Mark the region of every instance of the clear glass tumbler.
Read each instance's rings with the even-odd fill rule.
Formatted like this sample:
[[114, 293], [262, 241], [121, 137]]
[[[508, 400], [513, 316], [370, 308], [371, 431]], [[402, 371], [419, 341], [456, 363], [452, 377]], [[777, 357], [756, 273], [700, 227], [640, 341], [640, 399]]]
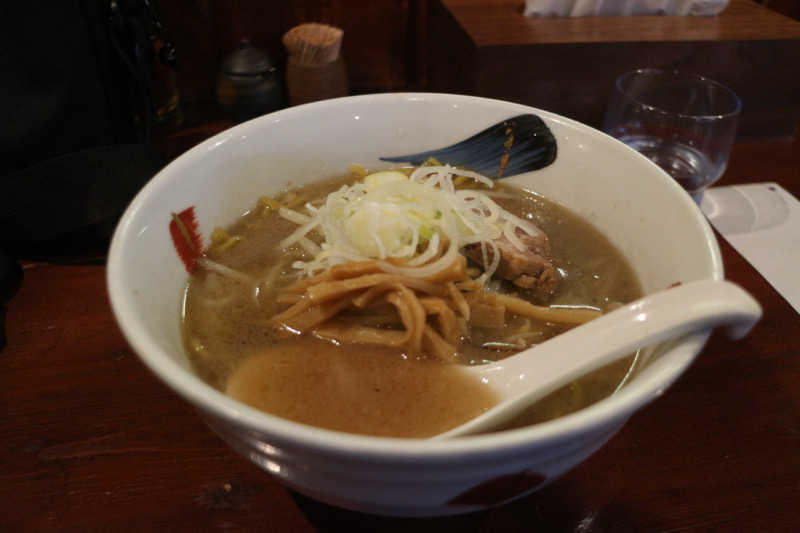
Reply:
[[702, 196], [702, 191], [720, 178], [726, 168], [728, 159], [735, 137], [741, 102], [735, 93], [721, 84], [702, 76], [679, 72], [654, 69], [640, 69], [621, 75], [616, 81], [603, 126], [605, 132], [619, 139], [646, 156], [666, 171], [697, 200]]

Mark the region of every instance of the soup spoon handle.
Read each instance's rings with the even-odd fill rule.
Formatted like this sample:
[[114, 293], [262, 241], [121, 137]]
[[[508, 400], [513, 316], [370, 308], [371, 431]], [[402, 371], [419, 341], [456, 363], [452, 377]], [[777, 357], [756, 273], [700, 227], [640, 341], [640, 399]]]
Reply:
[[485, 383], [501, 398], [498, 404], [481, 415], [453, 429], [432, 438], [437, 439], [449, 438], [484, 431], [504, 423], [547, 394], [587, 373], [627, 356], [637, 349], [691, 333], [726, 325], [730, 338], [737, 339], [744, 337], [761, 317], [761, 307], [749, 294], [735, 284], [725, 281], [703, 280], [686, 283], [645, 297], [551, 339], [540, 345], [495, 363], [472, 367], [465, 370]]

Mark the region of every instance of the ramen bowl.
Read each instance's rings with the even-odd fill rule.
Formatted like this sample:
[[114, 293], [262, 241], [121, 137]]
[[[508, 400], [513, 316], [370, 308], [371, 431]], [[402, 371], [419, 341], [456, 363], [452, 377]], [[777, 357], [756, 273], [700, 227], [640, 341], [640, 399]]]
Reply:
[[193, 373], [182, 342], [180, 307], [188, 275], [173, 246], [168, 229], [172, 214], [193, 206], [201, 235], [209, 235], [214, 227], [228, 224], [254, 205], [259, 196], [273, 194], [290, 184], [301, 185], [346, 172], [353, 162], [371, 169], [393, 166], [379, 157], [422, 152], [454, 144], [510, 117], [530, 113], [539, 116], [557, 139], [556, 160], [543, 168], [506, 178], [509, 182], [541, 194], [577, 212], [601, 230], [622, 251], [638, 275], [646, 294], [675, 283], [724, 277], [718, 246], [706, 221], [689, 195], [655, 164], [610, 136], [571, 120], [538, 109], [495, 100], [443, 94], [381, 94], [329, 100], [283, 110], [237, 126], [203, 142], [172, 162], [148, 183], [128, 207], [114, 235], [108, 260], [108, 287], [114, 313], [128, 342], [151, 372], [196, 408], [212, 429], [233, 448], [286, 486], [322, 502], [364, 512], [403, 516], [425, 516], [462, 513], [496, 505], [541, 488], [588, 457], [612, 437], [636, 411], [661, 394], [687, 368], [706, 342], [709, 331], [692, 334], [658, 348], [632, 379], [612, 395], [573, 414], [528, 427], [448, 440], [376, 438], [330, 431], [291, 422], [241, 404], [206, 384]]

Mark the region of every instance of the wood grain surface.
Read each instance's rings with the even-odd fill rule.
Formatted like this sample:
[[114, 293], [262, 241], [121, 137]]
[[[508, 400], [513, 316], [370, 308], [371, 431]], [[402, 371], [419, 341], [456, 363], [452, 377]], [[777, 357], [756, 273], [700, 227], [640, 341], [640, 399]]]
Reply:
[[[707, 531], [799, 531], [800, 522], [800, 317], [741, 256], [720, 238], [728, 278], [751, 292], [764, 306], [764, 318], [748, 338], [734, 344], [717, 332], [696, 362], [666, 394], [641, 411], [598, 453], [546, 489], [490, 511], [448, 518], [396, 519], [364, 515], [333, 508], [292, 493], [222, 443], [200, 420], [191, 407], [150, 374], [131, 351], [116, 326], [107, 301], [104, 267], [26, 264], [24, 286], [9, 306], [7, 347], [0, 355], [0, 531], [477, 531], [569, 531], [592, 532]], [[775, 181], [800, 197], [800, 142], [747, 143], [737, 145], [722, 184]]]

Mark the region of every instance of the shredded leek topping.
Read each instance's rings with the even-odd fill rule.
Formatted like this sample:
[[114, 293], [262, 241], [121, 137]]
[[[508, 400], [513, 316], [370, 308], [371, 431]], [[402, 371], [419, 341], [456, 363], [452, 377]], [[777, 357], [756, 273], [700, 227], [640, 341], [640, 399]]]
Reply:
[[[381, 171], [366, 175], [363, 179], [329, 194], [321, 206], [305, 205], [305, 213], [285, 207], [279, 208], [278, 215], [300, 226], [280, 243], [284, 248], [297, 244], [313, 257], [308, 261], [295, 261], [292, 266], [308, 277], [335, 265], [353, 261], [380, 260], [381, 269], [389, 273], [418, 277], [432, 276], [448, 267], [465, 246], [479, 244], [482, 251], [484, 271], [477, 281], [484, 284], [498, 268], [500, 253], [494, 241], [503, 236], [520, 251], [526, 250], [518, 232], [534, 236], [540, 233], [535, 226], [501, 208], [484, 191], [475, 189], [456, 189], [454, 178], [470, 178], [491, 188], [494, 182], [480, 174], [444, 165], [418, 167], [409, 176], [397, 170]], [[312, 230], [324, 237], [319, 245], [307, 237]]]

